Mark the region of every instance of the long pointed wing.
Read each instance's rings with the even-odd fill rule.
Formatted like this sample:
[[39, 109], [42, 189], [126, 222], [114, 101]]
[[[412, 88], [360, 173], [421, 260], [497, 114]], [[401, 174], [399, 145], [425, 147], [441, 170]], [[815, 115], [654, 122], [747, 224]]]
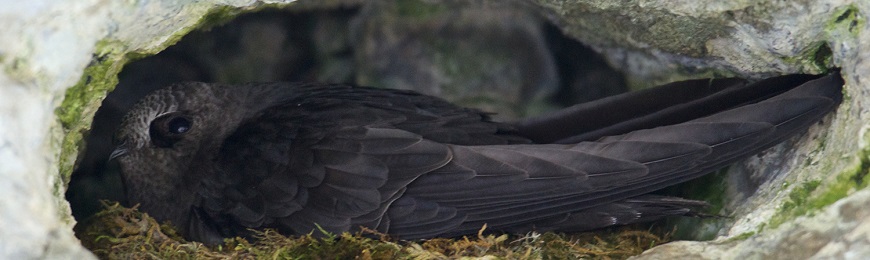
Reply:
[[517, 124], [520, 133], [540, 143], [556, 142], [561, 143], [573, 143], [594, 140], [604, 136], [623, 134], [632, 131], [679, 123], [709, 115], [749, 103], [757, 102], [795, 87], [807, 81], [819, 77], [814, 75], [789, 75], [765, 79], [748, 85], [744, 80], [732, 78], [722, 79], [702, 79], [677, 82], [645, 90], [627, 93], [573, 106], [553, 113], [527, 119]]
[[[389, 231], [410, 238], [466, 234], [478, 230], [485, 222], [490, 228], [510, 230], [534, 224], [543, 229], [549, 228], [543, 220], [570, 219], [571, 215], [603, 207], [610, 207], [626, 199], [697, 177], [733, 161], [771, 146], [806, 128], [817, 121], [840, 101], [840, 88], [842, 81], [836, 74], [812, 81], [769, 99], [683, 123], [632, 132], [622, 135], [603, 138], [595, 142], [584, 142], [568, 145], [453, 146], [454, 159], [445, 167], [422, 176], [410, 184], [401, 202], [404, 207], [400, 210], [388, 212], [392, 225]], [[430, 214], [424, 219], [410, 205], [424, 205], [428, 212], [458, 212], [452, 215]], [[462, 222], [451, 228], [433, 229], [424, 223], [455, 223], [458, 217]], [[588, 223], [577, 223], [578, 227], [589, 227]], [[558, 227], [567, 227], [565, 222], [559, 222]]]
[[[629, 203], [625, 199], [699, 176], [710, 170], [766, 148], [815, 122], [839, 101], [840, 78], [829, 76], [803, 85], [764, 101], [684, 123], [637, 131], [592, 142], [538, 145], [516, 144], [529, 141], [516, 135], [505, 125], [490, 122], [479, 112], [458, 108], [439, 100], [402, 92], [334, 87], [315, 91], [301, 99], [265, 111], [242, 126], [227, 139], [217, 159], [221, 170], [203, 181], [197, 219], [212, 227], [231, 227], [218, 231], [223, 235], [233, 235], [251, 227], [276, 227], [290, 233], [307, 233], [320, 226], [329, 231], [345, 231], [364, 225], [407, 238], [462, 234], [477, 231], [484, 222], [495, 229], [514, 230], [539, 223], [558, 228], [572, 228], [565, 220], [590, 219], [588, 214], [619, 206], [641, 207], [639, 202]], [[587, 223], [573, 228], [598, 227]]]
[[216, 172], [203, 180], [197, 212], [192, 236], [216, 236], [205, 231], [216, 228], [222, 236], [244, 235], [248, 228], [275, 227], [290, 233], [307, 233], [317, 229], [316, 224], [329, 231], [340, 232], [363, 225], [384, 231], [387, 224], [382, 217], [389, 206], [403, 194], [408, 184], [419, 176], [443, 166], [454, 156], [445, 143], [490, 144], [528, 143], [528, 139], [503, 133], [511, 131], [507, 125], [491, 122], [480, 112], [451, 105], [445, 101], [408, 92], [344, 86], [306, 87], [302, 89], [287, 86], [287, 91], [300, 91], [297, 98], [267, 109], [240, 125], [232, 135], [226, 138], [220, 152], [215, 158]]

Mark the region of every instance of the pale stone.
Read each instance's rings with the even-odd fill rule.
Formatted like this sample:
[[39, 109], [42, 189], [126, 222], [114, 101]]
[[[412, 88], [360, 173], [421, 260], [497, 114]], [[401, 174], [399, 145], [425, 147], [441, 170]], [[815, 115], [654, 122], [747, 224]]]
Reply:
[[[0, 180], [0, 259], [88, 259], [94, 256], [79, 245], [72, 232], [73, 221], [63, 194], [69, 171], [63, 172], [58, 169], [71, 169], [76, 152], [68, 152], [61, 157], [62, 140], [66, 134], [55, 112], [64, 98], [66, 90], [79, 81], [85, 68], [97, 52], [115, 51], [119, 53], [135, 51], [152, 53], [195, 26], [207, 12], [221, 6], [250, 7], [281, 1], [219, 0], [209, 1], [117, 1], [95, 0], [68, 1], [35, 0], [31, 1], [4, 1], [0, 7], [0, 58], [3, 68], [0, 78]], [[81, 98], [86, 102], [81, 118], [75, 118], [70, 132], [82, 131], [89, 123], [98, 102], [91, 102], [106, 94], [94, 91]], [[100, 41], [111, 41], [123, 43], [112, 46], [113, 50], [97, 50]], [[118, 68], [123, 64], [122, 55], [113, 55], [114, 62]]]
[[[732, 167], [724, 183], [728, 185], [723, 213], [732, 217], [716, 224], [717, 238], [710, 242], [677, 242], [653, 249], [638, 257], [657, 259], [689, 258], [726, 259], [744, 258], [757, 259], [790, 259], [811, 257], [856, 258], [868, 257], [870, 231], [866, 227], [870, 219], [865, 211], [849, 207], [870, 204], [867, 188], [858, 192], [855, 187], [865, 187], [870, 139], [867, 132], [869, 115], [868, 74], [870, 67], [870, 28], [865, 19], [870, 12], [870, 2], [833, 0], [811, 1], [660, 1], [656, 0], [614, 1], [537, 0], [550, 18], [560, 24], [565, 32], [605, 53], [611, 63], [627, 72], [635, 85], [651, 85], [680, 78], [720, 74], [733, 74], [751, 77], [790, 73], [818, 73], [827, 66], [839, 67], [846, 82], [844, 101], [836, 113], [802, 135]], [[822, 60], [829, 51], [833, 60]], [[708, 229], [697, 225], [696, 230]], [[828, 206], [838, 198], [842, 200]]]
[[[818, 73], [828, 64], [841, 67], [846, 84], [844, 104], [822, 124], [805, 134], [735, 167], [728, 180], [732, 184], [747, 179], [758, 191], [732, 188], [726, 205], [734, 220], [725, 224], [712, 242], [675, 242], [649, 251], [640, 258], [778, 258], [797, 257], [864, 258], [870, 254], [870, 215], [864, 206], [870, 204], [870, 191], [853, 189], [862, 185], [849, 183], [849, 176], [866, 174], [868, 163], [870, 109], [868, 88], [870, 65], [870, 26], [865, 20], [870, 11], [870, 2], [837, 0], [805, 1], [690, 1], [644, 0], [622, 1], [596, 0], [534, 0], [547, 15], [569, 35], [603, 52], [612, 64], [625, 70], [636, 85], [648, 85], [690, 77], [733, 74], [751, 77], [798, 72]], [[101, 64], [108, 74], [117, 73], [126, 61], [125, 53], [153, 54], [196, 27], [205, 15], [226, 6], [237, 10], [286, 1], [219, 0], [205, 1], [135, 0], [123, 1], [95, 0], [64, 1], [37, 0], [29, 1], [4, 1], [0, 11], [0, 58], [3, 68], [0, 78], [0, 212], [0, 258], [17, 259], [40, 258], [93, 258], [72, 235], [72, 220], [62, 191], [77, 153], [75, 143], [86, 128], [105, 90], [82, 91], [83, 96], [67, 96], [68, 106], [61, 107], [68, 89], [79, 82], [88, 63]], [[770, 227], [796, 195], [812, 203], [797, 203], [797, 208], [839, 197], [836, 193], [849, 194], [838, 202], [807, 209], [809, 214], [789, 213], [778, 227]], [[824, 42], [830, 50], [832, 61], [813, 59], [825, 56]], [[67, 115], [65, 129], [58, 114]], [[112, 79], [96, 79], [108, 84]], [[71, 112], [55, 113], [58, 108]]]

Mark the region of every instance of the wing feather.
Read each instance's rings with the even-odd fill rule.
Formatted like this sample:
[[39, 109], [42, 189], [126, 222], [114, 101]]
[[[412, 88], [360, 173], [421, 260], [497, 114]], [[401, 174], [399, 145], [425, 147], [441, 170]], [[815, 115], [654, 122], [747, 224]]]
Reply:
[[[445, 235], [458, 235], [476, 231], [484, 224], [501, 230], [556, 229], [586, 229], [636, 221], [672, 214], [685, 214], [690, 202], [641, 196], [649, 191], [697, 177], [746, 155], [760, 151], [813, 124], [840, 100], [837, 85], [843, 82], [829, 76], [789, 90], [759, 91], [773, 96], [759, 102], [749, 94], [758, 92], [757, 83], [748, 91], [742, 82], [725, 80], [714, 84], [714, 95], [704, 91], [684, 93], [699, 100], [723, 100], [735, 95], [745, 98], [740, 104], [728, 103], [722, 112], [669, 125], [635, 128], [629, 126], [650, 126], [643, 118], [666, 118], [677, 121], [705, 104], [699, 101], [672, 109], [683, 114], [669, 114], [667, 106], [650, 114], [638, 109], [619, 114], [623, 117], [640, 116], [637, 122], [612, 128], [596, 125], [592, 131], [618, 132], [622, 135], [601, 137], [593, 141], [562, 143], [577, 136], [588, 137], [582, 133], [561, 132], [538, 137], [562, 141], [558, 144], [531, 144], [508, 125], [490, 122], [486, 114], [453, 106], [441, 100], [406, 92], [336, 86], [309, 90], [297, 100], [270, 108], [243, 124], [226, 140], [219, 156], [220, 171], [202, 181], [197, 211], [202, 223], [190, 225], [201, 229], [211, 226], [230, 226], [230, 232], [243, 233], [244, 228], [273, 227], [297, 233], [307, 233], [320, 227], [331, 232], [349, 231], [363, 225], [409, 239]], [[527, 129], [564, 121], [558, 118], [549, 118]], [[603, 102], [612, 108], [620, 100], [636, 100], [637, 96]], [[778, 83], [805, 80], [801, 78], [787, 78]], [[729, 92], [732, 85], [740, 91]]]

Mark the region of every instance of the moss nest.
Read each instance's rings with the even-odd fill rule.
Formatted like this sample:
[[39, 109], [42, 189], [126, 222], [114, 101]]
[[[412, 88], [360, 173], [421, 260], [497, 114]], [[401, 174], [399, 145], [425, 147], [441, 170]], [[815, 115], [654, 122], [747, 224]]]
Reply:
[[[288, 237], [273, 230], [258, 231], [253, 239], [238, 238], [228, 239], [221, 245], [209, 246], [196, 242], [185, 241], [173, 228], [170, 223], [159, 223], [146, 213], [139, 212], [136, 207], [128, 208], [117, 202], [102, 201], [102, 210], [88, 217], [89, 213], [76, 215], [85, 219], [76, 226], [75, 232], [85, 247], [103, 259], [190, 259], [194, 258], [273, 259], [279, 258], [308, 259], [346, 259], [351, 258], [374, 259], [414, 259], [480, 257], [535, 259], [593, 258], [622, 259], [637, 255], [650, 248], [670, 241], [672, 232], [664, 228], [652, 228], [642, 225], [615, 228], [593, 233], [565, 234], [554, 233], [511, 235], [485, 232], [485, 226], [477, 236], [410, 241], [399, 240], [373, 231], [353, 234], [336, 234], [320, 233]], [[155, 49], [131, 51], [124, 43], [108, 40], [98, 43], [97, 53], [78, 84], [69, 90], [62, 109], [56, 111], [68, 133], [65, 139], [61, 171], [66, 176], [73, 171], [73, 155], [84, 148], [83, 137], [94, 132], [91, 128], [91, 117], [99, 104], [116, 85], [120, 91], [130, 80], [119, 74], [124, 70], [133, 71], [133, 64], [147, 62], [151, 59], [186, 53], [216, 64], [202, 70], [211, 70], [215, 78], [197, 79], [201, 81], [224, 81], [289, 80], [284, 78], [264, 79], [248, 75], [225, 80], [226, 72], [241, 71], [231, 58], [211, 58], [206, 51], [198, 52], [189, 50], [202, 49], [192, 42], [201, 41], [209, 45], [212, 35], [246, 29], [243, 25], [251, 21], [255, 10], [272, 17], [264, 21], [285, 21], [273, 18], [283, 16], [325, 19], [316, 24], [328, 28], [334, 17], [341, 17], [343, 12], [304, 14], [318, 8], [303, 5], [295, 12], [272, 6], [250, 8], [218, 7], [206, 14], [196, 26], [184, 30]], [[342, 82], [348, 77], [329, 77], [330, 73], [316, 64], [346, 64], [351, 46], [341, 40], [341, 33], [334, 33], [322, 38], [337, 46], [339, 55], [318, 53], [313, 72], [298, 73], [306, 77], [313, 75], [319, 80]], [[590, 61], [592, 54], [577, 51], [576, 44], [559, 35], [555, 40], [573, 52], [565, 58], [572, 61], [582, 56], [587, 67], [590, 63], [604, 64], [603, 61]], [[471, 64], [467, 59], [477, 56], [466, 53], [459, 57], [447, 56], [455, 63], [480, 65], [505, 63], [500, 60], [488, 60]], [[399, 12], [414, 19], [423, 19], [437, 10], [407, 10], [400, 4]], [[302, 23], [301, 29], [287, 30], [299, 34], [307, 33], [309, 23]], [[574, 72], [576, 64], [562, 64], [564, 73]], [[355, 66], [351, 65], [338, 75], [354, 75]], [[240, 23], [233, 29], [222, 29], [221, 24]], [[240, 50], [237, 56], [214, 51], [229, 57], [245, 56], [247, 52]], [[450, 75], [467, 72], [447, 70]], [[301, 52], [306, 50], [301, 48], [293, 51]], [[463, 90], [454, 88], [451, 93]], [[320, 42], [314, 46], [326, 46]], [[160, 67], [169, 67], [158, 62]], [[277, 23], [282, 26], [291, 23]], [[602, 68], [595, 73], [602, 74]]]
[[639, 254], [645, 250], [669, 241], [671, 232], [664, 232], [660, 229], [647, 229], [641, 226], [629, 226], [591, 233], [564, 234], [560, 233], [531, 233], [524, 235], [488, 234], [483, 227], [477, 236], [454, 238], [438, 238], [421, 241], [411, 241], [397, 240], [373, 231], [351, 234], [310, 234], [302, 236], [284, 236], [273, 230], [258, 231], [254, 239], [235, 238], [226, 239], [222, 245], [206, 246], [197, 242], [189, 242], [180, 237], [170, 224], [160, 224], [148, 215], [133, 208], [126, 208], [117, 203], [103, 201], [104, 210], [76, 226], [76, 233], [84, 246], [103, 259], [212, 259], [216, 258], [229, 259], [409, 259], [452, 258], [472, 257], [526, 259], [574, 259], [583, 258], [606, 259], [623, 259]]
[[[478, 235], [458, 238], [438, 238], [422, 241], [403, 241], [372, 231], [354, 234], [312, 234], [288, 237], [271, 230], [260, 231], [252, 241], [242, 238], [227, 239], [222, 245], [212, 246], [186, 241], [167, 223], [160, 224], [146, 214], [113, 202], [103, 202], [104, 209], [76, 226], [76, 234], [85, 246], [101, 258], [144, 259], [229, 258], [249, 259], [276, 258], [312, 259], [331, 258], [395, 259], [483, 257], [532, 259], [611, 258], [621, 259], [640, 254], [645, 250], [668, 242], [674, 237], [686, 237], [690, 235], [676, 235], [675, 229], [639, 225], [615, 228], [592, 233], [532, 233], [524, 235], [491, 234], [483, 229]], [[219, 30], [219, 25], [227, 23], [241, 15], [257, 11], [282, 9], [283, 5], [264, 5], [250, 8], [221, 7], [212, 9], [196, 26], [185, 29], [154, 49], [132, 50], [122, 42], [105, 40], [97, 44], [97, 52], [78, 84], [68, 90], [61, 109], [56, 112], [66, 132], [59, 170], [66, 179], [73, 170], [73, 159], [84, 147], [82, 139], [90, 131], [91, 119], [98, 104], [121, 81], [118, 76], [124, 66], [133, 61], [146, 59], [179, 42], [195, 29]], [[799, 216], [806, 215], [847, 195], [852, 191], [866, 187], [870, 157], [865, 154], [858, 169], [837, 179], [836, 183], [810, 181], [794, 189], [778, 215], [767, 226], [773, 227]], [[320, 36], [338, 47], [328, 50], [314, 50], [320, 65], [299, 74], [322, 81], [344, 82], [350, 79], [358, 80], [367, 78], [360, 65], [352, 62], [360, 56], [353, 53], [355, 46], [343, 34]], [[488, 71], [478, 71], [474, 69], [494, 67], [485, 65], [508, 63], [495, 57], [475, 63], [460, 59], [476, 57], [471, 49], [448, 45], [454, 41], [437, 38], [432, 39], [433, 59], [445, 67], [444, 75], [462, 78], [471, 72], [487, 75]], [[718, 173], [677, 188], [683, 195], [712, 202], [715, 206], [709, 211], [723, 214], [725, 173]], [[830, 67], [832, 63], [832, 45], [820, 41], [789, 61], [809, 63], [820, 69]], [[724, 33], [722, 29], [711, 25], [711, 21], [684, 17], [656, 28], [686, 28], [704, 39]], [[421, 24], [438, 24], [427, 20], [446, 11], [439, 6], [424, 5], [418, 10], [399, 3], [396, 10], [398, 17], [410, 20], [422, 20]], [[828, 24], [829, 28], [846, 28], [848, 32], [856, 34], [865, 20], [854, 6], [844, 9]], [[673, 41], [671, 52], [697, 57], [708, 55], [702, 41], [687, 41], [681, 38], [665, 38], [661, 41]], [[722, 219], [706, 218], [684, 223], [682, 231], [694, 232], [708, 226], [705, 238], [713, 238]], [[556, 56], [561, 84], [569, 87], [576, 82], [563, 75], [578, 70], [575, 64], [561, 64], [579, 57], [592, 56], [584, 54]], [[636, 15], [605, 10], [592, 13], [607, 18], [618, 14], [619, 20], [609, 27], [629, 26], [638, 21], [628, 19]], [[714, 76], [728, 72], [707, 68], [694, 68], [687, 74]], [[329, 64], [338, 64], [345, 70], [331, 78], [328, 71]], [[575, 27], [610, 28], [602, 24], [568, 24]], [[763, 230], [735, 235], [732, 240], [746, 239]], [[590, 30], [591, 38], [612, 30]], [[332, 19], [317, 25], [328, 29]], [[479, 103], [500, 101], [481, 98]], [[653, 37], [646, 33], [637, 33], [645, 39]], [[458, 49], [466, 52], [449, 52], [444, 50]], [[579, 86], [585, 81], [574, 79]], [[364, 64], [379, 64], [375, 62], [360, 62]], [[520, 107], [517, 111], [531, 110]], [[461, 92], [461, 88], [448, 91]], [[674, 16], [668, 13], [657, 16]], [[602, 82], [614, 81], [606, 78]]]

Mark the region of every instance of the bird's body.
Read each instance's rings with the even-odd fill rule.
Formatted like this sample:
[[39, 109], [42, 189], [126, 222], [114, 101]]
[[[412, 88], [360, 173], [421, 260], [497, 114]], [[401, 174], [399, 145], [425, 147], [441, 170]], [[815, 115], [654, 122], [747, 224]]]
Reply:
[[484, 223], [494, 230], [520, 232], [534, 230], [584, 230], [653, 219], [663, 216], [685, 214], [700, 202], [643, 194], [693, 178], [771, 146], [815, 123], [839, 103], [841, 80], [836, 74], [825, 77], [789, 76], [749, 84], [736, 80], [696, 81], [606, 99], [516, 124], [492, 122], [486, 114], [412, 92], [336, 85], [327, 86], [277, 83], [228, 86], [200, 83], [177, 84], [146, 97], [127, 115], [116, 137], [121, 144], [113, 157], [118, 156], [129, 200], [160, 220], [173, 222], [188, 238], [210, 243], [219, 242], [222, 238], [247, 234], [247, 229], [274, 228], [286, 234], [304, 234], [320, 228], [334, 232], [357, 230], [362, 226], [407, 239], [468, 234], [479, 230]]

